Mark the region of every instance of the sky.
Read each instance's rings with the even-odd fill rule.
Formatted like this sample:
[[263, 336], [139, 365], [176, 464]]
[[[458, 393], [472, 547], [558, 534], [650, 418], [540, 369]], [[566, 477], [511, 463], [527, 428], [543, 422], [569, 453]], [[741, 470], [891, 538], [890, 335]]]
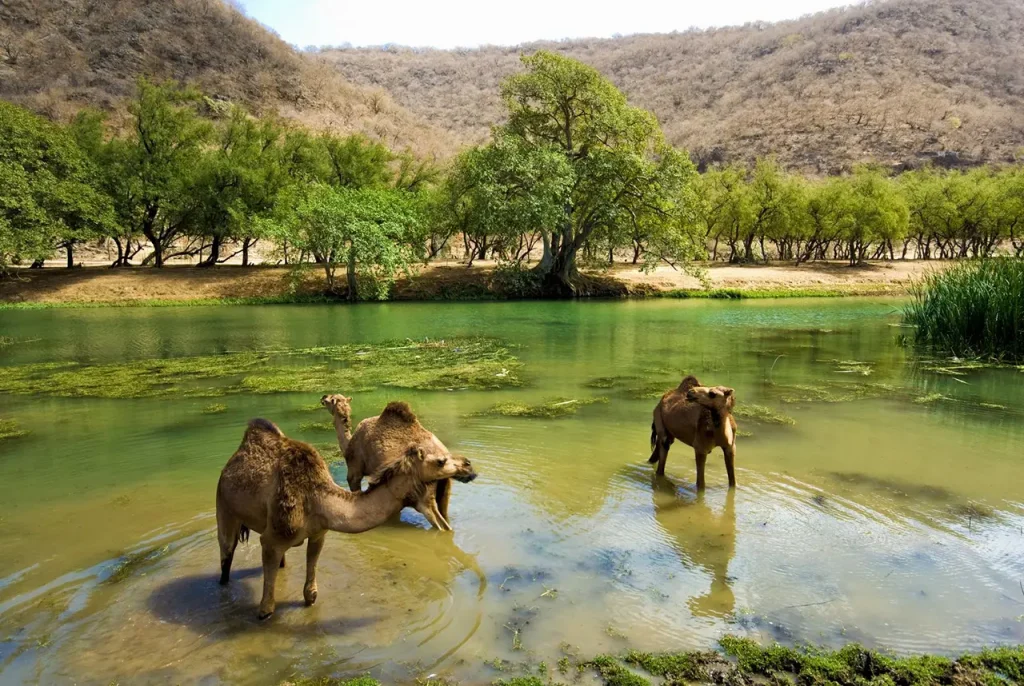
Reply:
[[614, 0], [518, 0], [500, 3], [484, 0], [240, 0], [247, 14], [275, 30], [286, 41], [300, 47], [350, 44], [356, 46], [392, 44], [421, 47], [452, 48], [485, 45], [515, 45], [529, 41], [682, 31], [692, 27], [737, 25], [753, 21], [779, 21], [850, 3], [837, 0]]

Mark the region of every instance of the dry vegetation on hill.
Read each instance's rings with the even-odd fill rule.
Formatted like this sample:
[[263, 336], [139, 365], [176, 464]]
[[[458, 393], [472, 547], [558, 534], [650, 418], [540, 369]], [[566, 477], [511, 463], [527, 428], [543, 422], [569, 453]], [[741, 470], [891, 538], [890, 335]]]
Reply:
[[814, 173], [834, 173], [862, 160], [913, 165], [931, 157], [944, 164], [1012, 161], [1024, 147], [1024, 5], [1018, 0], [891, 0], [826, 12], [790, 22], [668, 34], [450, 51], [391, 48], [326, 50], [319, 54], [331, 60], [347, 80], [387, 90], [401, 105], [468, 142], [481, 141], [502, 113], [498, 92], [501, 80], [518, 69], [518, 54], [540, 48], [553, 49], [593, 65], [611, 78], [636, 104], [655, 111], [672, 143], [687, 147], [699, 161], [745, 160], [774, 153], [786, 166]]
[[212, 98], [240, 102], [257, 111], [275, 109], [284, 116], [315, 128], [329, 128], [342, 132], [363, 132], [396, 148], [410, 147], [422, 154], [453, 152], [453, 138], [416, 117], [378, 90], [346, 82], [322, 56], [300, 54], [261, 25], [220, 0], [3, 0], [0, 4], [0, 98], [21, 104], [59, 120], [65, 120], [84, 104], [117, 111], [141, 74], [195, 83]]

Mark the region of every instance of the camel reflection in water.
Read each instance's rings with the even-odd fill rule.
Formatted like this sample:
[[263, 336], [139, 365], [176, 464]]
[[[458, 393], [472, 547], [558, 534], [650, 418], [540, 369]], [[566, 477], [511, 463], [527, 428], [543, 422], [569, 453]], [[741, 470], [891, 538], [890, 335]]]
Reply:
[[723, 618], [734, 612], [735, 600], [727, 567], [734, 556], [736, 535], [735, 489], [728, 489], [721, 513], [716, 513], [702, 492], [696, 494], [688, 488], [680, 487], [669, 478], [655, 476], [651, 485], [655, 519], [684, 561], [705, 569], [711, 576], [710, 588], [706, 593], [691, 598], [687, 604], [695, 616]]

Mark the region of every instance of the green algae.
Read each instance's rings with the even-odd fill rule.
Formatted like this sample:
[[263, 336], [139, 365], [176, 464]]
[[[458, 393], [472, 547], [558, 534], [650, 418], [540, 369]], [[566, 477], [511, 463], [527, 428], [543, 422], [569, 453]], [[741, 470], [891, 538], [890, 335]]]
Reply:
[[225, 413], [228, 409], [226, 405], [219, 403], [213, 403], [203, 408], [202, 413], [208, 415]]
[[560, 398], [552, 399], [536, 405], [530, 405], [513, 401], [496, 404], [484, 410], [468, 415], [472, 417], [495, 416], [529, 418], [544, 418], [548, 419], [563, 418], [575, 415], [581, 407], [593, 404], [609, 402], [608, 398], [600, 397], [573, 399]]
[[6, 367], [0, 382], [0, 393], [65, 397], [122, 398], [179, 397], [217, 397], [237, 393], [319, 392], [342, 388], [349, 392], [373, 390], [382, 386], [417, 390], [498, 389], [522, 386], [521, 363], [502, 342], [485, 338], [462, 338], [263, 351], [232, 352], [216, 355], [141, 361], [122, 364], [43, 363]]
[[651, 681], [632, 671], [623, 665], [613, 657], [606, 655], [599, 655], [585, 665], [595, 669], [607, 686], [650, 686]]
[[168, 545], [134, 553], [126, 554], [120, 558], [105, 581], [109, 583], [120, 583], [137, 574], [140, 569], [168, 555], [170, 551]]
[[7, 419], [0, 419], [0, 440], [15, 439], [25, 436], [29, 433], [27, 430], [21, 429], [16, 421]]
[[732, 411], [733, 415], [737, 417], [761, 423], [768, 424], [791, 426], [796, 424], [796, 420], [789, 416], [778, 412], [766, 406], [755, 404], [741, 403], [736, 405]]

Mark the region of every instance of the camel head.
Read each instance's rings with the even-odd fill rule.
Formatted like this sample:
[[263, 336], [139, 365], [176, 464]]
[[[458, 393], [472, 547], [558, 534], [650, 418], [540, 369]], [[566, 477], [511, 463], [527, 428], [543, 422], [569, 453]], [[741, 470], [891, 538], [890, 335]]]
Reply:
[[351, 415], [351, 398], [345, 396], [340, 394], [323, 395], [320, 402], [332, 415], [341, 417], [347, 420]]
[[[465, 483], [473, 481], [477, 475], [468, 459], [452, 455], [445, 449], [441, 451], [433, 450], [434, 446], [428, 443], [411, 445], [400, 460], [391, 462], [383, 466], [370, 477], [369, 488], [372, 489], [404, 475], [411, 477], [414, 493], [421, 493], [424, 485], [446, 479], [455, 479]], [[444, 448], [435, 437], [434, 442]]]
[[703, 406], [716, 411], [719, 416], [726, 414], [733, 408], [735, 401], [734, 389], [729, 387], [721, 386], [708, 387], [702, 386], [696, 386], [689, 388], [686, 394], [687, 401], [696, 402]]

